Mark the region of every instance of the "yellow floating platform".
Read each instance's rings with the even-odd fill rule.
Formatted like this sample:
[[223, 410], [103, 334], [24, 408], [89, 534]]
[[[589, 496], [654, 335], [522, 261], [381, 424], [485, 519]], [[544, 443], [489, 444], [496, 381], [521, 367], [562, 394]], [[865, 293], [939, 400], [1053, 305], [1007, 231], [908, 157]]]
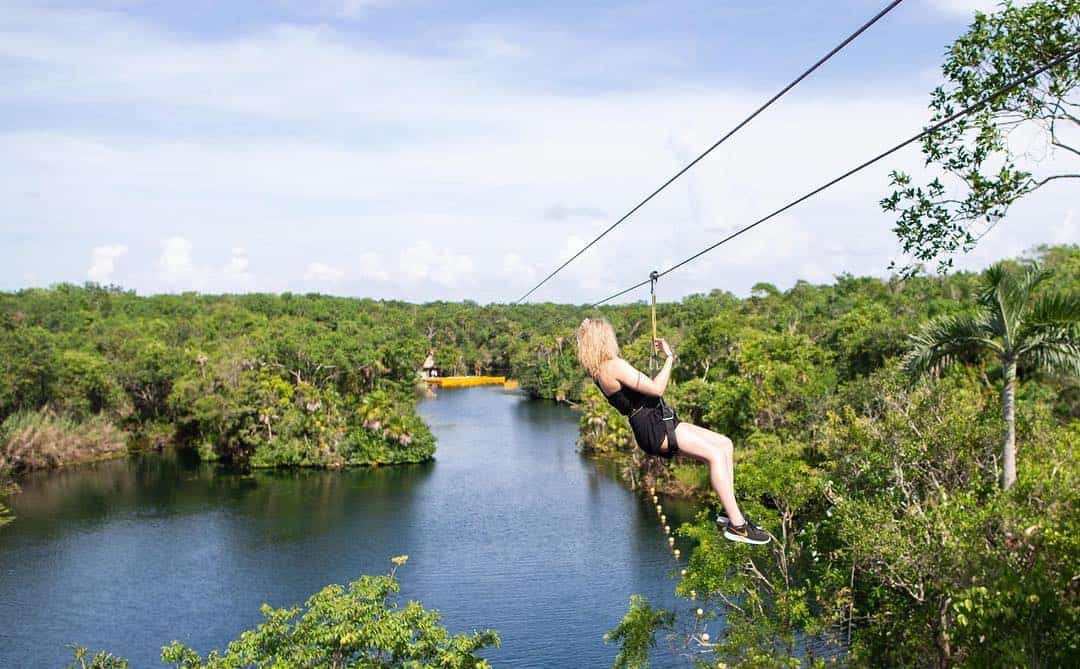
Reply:
[[486, 385], [501, 385], [508, 388], [517, 388], [519, 383], [515, 380], [508, 380], [503, 376], [451, 376], [449, 377], [438, 377], [426, 378], [425, 381], [430, 385], [447, 388], [468, 387]]

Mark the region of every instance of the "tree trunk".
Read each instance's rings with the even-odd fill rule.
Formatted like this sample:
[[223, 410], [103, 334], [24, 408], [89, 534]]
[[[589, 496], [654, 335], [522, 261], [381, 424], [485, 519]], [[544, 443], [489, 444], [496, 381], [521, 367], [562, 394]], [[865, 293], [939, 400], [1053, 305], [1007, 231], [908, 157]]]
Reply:
[[1005, 423], [1002, 457], [1003, 466], [1001, 483], [1003, 489], [1008, 489], [1016, 482], [1015, 409], [1016, 361], [1007, 357], [1003, 362], [1003, 386], [1002, 393], [1003, 415]]
[[948, 632], [948, 608], [952, 601], [952, 597], [947, 597], [940, 608], [940, 627], [936, 630], [935, 639], [939, 650], [938, 665], [939, 669], [948, 669], [953, 666], [953, 661], [950, 636]]

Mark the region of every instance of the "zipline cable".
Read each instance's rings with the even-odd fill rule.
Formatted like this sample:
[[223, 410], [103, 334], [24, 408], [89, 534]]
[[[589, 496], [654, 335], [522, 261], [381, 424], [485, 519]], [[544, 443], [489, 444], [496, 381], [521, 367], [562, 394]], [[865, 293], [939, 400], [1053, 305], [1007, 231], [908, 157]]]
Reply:
[[765, 216], [731, 234], [715, 243], [662, 271], [650, 273], [650, 278], [633, 285], [589, 306], [596, 307], [650, 283], [655, 284], [655, 280], [664, 276], [678, 269], [753, 228], [767, 221], [903, 148], [933, 133], [955, 120], [972, 112], [1001, 95], [1027, 82], [1055, 66], [1075, 56], [1080, 55], [1080, 47], [1058, 57], [1030, 73], [1007, 84], [965, 108], [926, 128], [921, 132], [866, 161]]
[[640, 202], [548, 275], [512, 304], [519, 304], [527, 298], [606, 235], [626, 220], [657, 195], [775, 102], [892, 10], [904, 0], [893, 0], [876, 15], [841, 42], [732, 129]]

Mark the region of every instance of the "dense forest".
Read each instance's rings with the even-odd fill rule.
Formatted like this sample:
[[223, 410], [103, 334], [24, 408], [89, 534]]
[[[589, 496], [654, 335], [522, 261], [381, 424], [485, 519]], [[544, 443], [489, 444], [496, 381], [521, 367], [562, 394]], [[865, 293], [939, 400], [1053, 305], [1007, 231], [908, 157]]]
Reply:
[[[0, 491], [13, 491], [13, 476], [26, 471], [119, 456], [133, 450], [173, 447], [196, 450], [202, 459], [253, 467], [328, 467], [384, 465], [432, 459], [436, 440], [416, 412], [416, 399], [428, 392], [418, 373], [426, 354], [432, 350], [444, 374], [506, 373], [520, 378], [532, 395], [556, 398], [578, 397], [581, 381], [564, 332], [583, 310], [564, 306], [480, 307], [472, 303], [413, 304], [311, 295], [163, 295], [143, 297], [117, 287], [62, 285], [0, 294]], [[0, 524], [10, 517], [0, 505]]]
[[[695, 297], [660, 307], [661, 332], [676, 342], [677, 362], [670, 394], [683, 417], [731, 436], [736, 442], [736, 488], [745, 510], [778, 539], [770, 551], [749, 553], [719, 536], [709, 510], [679, 531], [698, 542], [678, 591], [716, 604], [727, 625], [721, 640], [688, 642], [729, 664], [769, 667], [836, 658], [861, 666], [1067, 666], [1080, 650], [1080, 523], [1076, 512], [1080, 498], [1080, 247], [1042, 249], [1040, 266], [1005, 262], [983, 273], [884, 281], [844, 276], [831, 286], [797, 285], [785, 292], [760, 284], [746, 301], [722, 294]], [[624, 475], [641, 485], [699, 497], [706, 509], [719, 508], [704, 467], [684, 462], [665, 467], [635, 452], [625, 423], [591, 387], [585, 389], [581, 428], [584, 447], [625, 459]], [[638, 600], [619, 629], [626, 660], [645, 658], [653, 634], [672, 627], [670, 619]], [[633, 310], [608, 312], [632, 359], [644, 365], [647, 340]], [[1012, 432], [1017, 462], [1015, 484], [1006, 477], [1005, 447]], [[1015, 412], [1014, 434], [1006, 418]]]
[[[191, 294], [142, 297], [115, 287], [64, 285], [0, 294], [0, 412], [6, 448], [0, 460], [0, 470], [21, 470], [90, 458], [131, 447], [191, 446], [204, 458], [260, 467], [389, 464], [429, 459], [434, 451], [434, 438], [415, 414], [415, 400], [423, 388], [417, 373], [427, 351], [433, 350], [444, 374], [480, 374], [495, 370], [519, 375], [535, 395], [566, 397], [557, 384], [571, 378], [573, 367], [550, 364], [559, 353], [562, 338], [552, 335], [573, 320], [575, 309], [562, 307], [480, 308], [473, 304], [440, 303], [421, 305], [309, 295], [210, 296]], [[28, 446], [50, 434], [54, 444], [71, 443], [51, 453]]]
[[[190, 448], [204, 457], [254, 466], [337, 466], [406, 463], [432, 457], [434, 438], [415, 412], [419, 364], [431, 349], [446, 373], [507, 372], [533, 397], [567, 402], [580, 410], [582, 450], [618, 462], [632, 486], [699, 499], [699, 521], [678, 530], [697, 542], [678, 592], [712, 604], [728, 625], [719, 641], [685, 640], [721, 661], [762, 667], [846, 655], [855, 664], [987, 663], [1062, 665], [1080, 650], [1080, 533], [1076, 512], [1080, 482], [1080, 397], [1075, 350], [1080, 246], [1040, 249], [1037, 263], [1011, 260], [983, 273], [881, 279], [840, 276], [831, 286], [800, 283], [785, 291], [760, 283], [745, 300], [720, 290], [658, 305], [658, 331], [675, 345], [677, 360], [669, 395], [683, 418], [731, 436], [736, 445], [738, 495], [751, 515], [777, 537], [772, 549], [753, 553], [720, 538], [711, 519], [716, 503], [703, 467], [683, 460], [668, 465], [640, 455], [622, 418], [603, 402], [576, 362], [573, 331], [583, 316], [600, 313], [613, 322], [626, 358], [646, 369], [652, 331], [645, 303], [591, 309], [545, 304], [510, 307], [455, 303], [412, 304], [306, 295], [205, 296], [193, 294], [142, 297], [116, 288], [61, 286], [0, 294], [0, 406], [3, 467], [7, 473], [126, 452], [130, 448]], [[1003, 488], [1004, 390], [1009, 373], [1000, 353], [970, 333], [935, 345], [928, 337], [949, 335], [948, 324], [993, 323], [994, 285], [1020, 310], [1004, 317], [1051, 342], [1043, 325], [1058, 317], [1074, 357], [1016, 353], [1013, 369], [1017, 482]], [[625, 659], [647, 657], [650, 640], [673, 626], [671, 617], [638, 598], [619, 631]], [[941, 355], [918, 364], [928, 341]]]

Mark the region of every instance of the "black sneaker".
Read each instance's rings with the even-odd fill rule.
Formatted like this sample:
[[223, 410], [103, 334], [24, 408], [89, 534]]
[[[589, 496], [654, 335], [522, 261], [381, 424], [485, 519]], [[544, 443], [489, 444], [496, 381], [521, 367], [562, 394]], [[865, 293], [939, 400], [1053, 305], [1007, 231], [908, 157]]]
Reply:
[[723, 512], [719, 512], [716, 517], [716, 523], [718, 527], [722, 529], [727, 527], [730, 523], [730, 518]]
[[748, 517], [742, 526], [734, 526], [729, 523], [724, 530], [724, 534], [725, 538], [737, 542], [759, 545], [766, 544], [771, 540], [771, 536], [752, 522]]

